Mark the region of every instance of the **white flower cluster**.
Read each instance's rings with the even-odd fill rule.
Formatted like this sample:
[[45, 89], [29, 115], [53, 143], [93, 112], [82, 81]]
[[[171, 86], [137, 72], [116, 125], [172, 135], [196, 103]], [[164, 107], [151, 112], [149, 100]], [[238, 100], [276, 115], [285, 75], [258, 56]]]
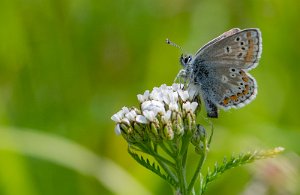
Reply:
[[171, 87], [164, 84], [159, 87], [154, 87], [152, 91], [147, 90], [142, 94], [136, 95], [140, 103], [140, 110], [136, 108], [130, 108], [124, 107], [110, 118], [117, 123], [115, 130], [116, 134], [121, 134], [121, 123], [127, 126], [131, 126], [135, 123], [142, 125], [146, 125], [152, 123], [158, 123], [167, 124], [171, 122], [172, 118], [172, 113], [182, 113], [181, 116], [184, 116], [184, 114], [189, 113], [194, 114], [198, 105], [193, 99], [196, 92], [183, 90], [183, 84], [173, 84]]

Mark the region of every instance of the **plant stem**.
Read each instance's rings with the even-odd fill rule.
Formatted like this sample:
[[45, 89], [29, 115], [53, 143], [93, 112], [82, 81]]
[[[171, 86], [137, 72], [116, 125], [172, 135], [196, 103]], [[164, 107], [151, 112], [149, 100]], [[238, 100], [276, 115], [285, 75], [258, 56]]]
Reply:
[[181, 142], [181, 146], [179, 151], [177, 153], [177, 157], [174, 159], [176, 163], [176, 168], [179, 184], [180, 191], [181, 195], [186, 195], [188, 194], [187, 190], [186, 173], [186, 164], [187, 154], [190, 138], [192, 136], [185, 134], [182, 138]]
[[188, 148], [189, 144], [190, 136], [186, 135], [182, 138], [182, 145], [181, 150], [179, 155], [182, 156], [182, 165], [185, 171], [186, 167], [186, 163], [187, 157]]
[[[196, 170], [188, 187], [188, 194], [190, 194], [193, 189], [194, 185], [196, 180], [200, 174], [201, 169], [205, 161], [207, 154], [207, 141], [206, 138], [203, 142], [204, 144], [202, 153], [198, 164]], [[201, 186], [200, 187], [201, 189]]]
[[176, 166], [177, 170], [176, 168], [178, 178], [179, 186], [181, 195], [186, 195], [188, 194], [187, 191], [186, 177], [186, 173], [185, 169], [182, 164], [182, 156], [179, 155], [175, 160], [176, 160]]
[[180, 156], [184, 156], [184, 155], [187, 151], [188, 150], [189, 142], [191, 136], [186, 134], [182, 137], [182, 144], [181, 149], [179, 155]]
[[143, 144], [139, 144], [138, 146], [142, 151], [143, 152], [148, 154], [154, 157], [155, 159], [164, 170], [174, 181], [178, 182], [178, 180], [176, 176], [169, 168], [170, 167], [165, 164], [168, 164], [174, 168], [176, 168], [175, 165], [175, 164], [160, 156], [154, 151], [154, 148], [152, 148], [152, 144], [150, 143], [145, 144], [147, 145]]
[[154, 153], [153, 156], [155, 159], [164, 170], [172, 179], [178, 183], [178, 180], [174, 173], [170, 170], [168, 166], [164, 165], [166, 164], [164, 163], [158, 158], [157, 157]]

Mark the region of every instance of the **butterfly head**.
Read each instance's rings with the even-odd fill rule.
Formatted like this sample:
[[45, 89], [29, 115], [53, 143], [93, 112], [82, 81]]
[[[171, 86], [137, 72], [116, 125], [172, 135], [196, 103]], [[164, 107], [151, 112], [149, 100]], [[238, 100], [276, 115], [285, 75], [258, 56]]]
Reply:
[[186, 55], [182, 54], [180, 57], [180, 62], [184, 68], [185, 67], [192, 61], [192, 55]]

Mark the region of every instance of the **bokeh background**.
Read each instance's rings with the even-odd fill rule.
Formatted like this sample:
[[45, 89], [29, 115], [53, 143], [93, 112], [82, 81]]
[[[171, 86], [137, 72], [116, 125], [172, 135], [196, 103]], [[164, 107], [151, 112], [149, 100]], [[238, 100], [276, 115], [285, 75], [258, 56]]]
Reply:
[[[300, 122], [300, 80], [300, 0], [251, 0], [247, 1], [233, 0], [218, 1], [214, 0], [118, 0], [114, 1], [78, 0], [0, 0], [0, 194], [9, 195], [55, 195], [138, 194], [172, 194], [171, 190], [165, 182], [136, 163], [128, 154], [126, 142], [114, 133], [114, 122], [109, 118], [123, 106], [138, 106], [136, 94], [164, 83], [171, 85], [180, 67], [178, 58], [181, 53], [177, 48], [168, 46], [164, 41], [168, 38], [182, 46], [189, 53], [195, 53], [200, 46], [227, 30], [236, 27], [242, 28], [256, 27], [261, 29], [263, 38], [263, 52], [259, 66], [250, 72], [258, 82], [259, 90], [256, 100], [240, 110], [221, 111], [219, 119], [213, 121], [215, 128], [215, 135], [206, 165], [211, 167], [216, 160], [221, 161], [223, 157], [251, 150], [272, 148], [278, 146], [286, 148], [285, 153], [276, 158], [234, 169], [221, 176], [216, 182], [210, 185], [207, 194], [300, 194], [299, 184]], [[199, 122], [209, 126], [204, 113]]]

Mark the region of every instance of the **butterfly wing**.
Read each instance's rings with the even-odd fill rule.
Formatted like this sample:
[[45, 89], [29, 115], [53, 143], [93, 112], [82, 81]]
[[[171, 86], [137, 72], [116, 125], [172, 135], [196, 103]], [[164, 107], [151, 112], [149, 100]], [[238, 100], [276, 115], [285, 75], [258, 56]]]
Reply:
[[193, 73], [191, 78], [193, 85], [199, 88], [202, 98], [204, 99], [208, 117], [218, 118], [218, 107], [225, 109], [241, 107], [251, 102], [256, 97], [257, 91], [256, 81], [247, 71], [253, 68], [257, 65], [259, 59], [262, 51], [262, 39], [259, 29], [248, 29], [242, 30], [236, 29], [232, 29], [213, 40], [200, 49], [196, 54], [192, 64]]
[[261, 55], [262, 49], [262, 42], [261, 33], [259, 29], [252, 28], [254, 29], [246, 29], [239, 31], [233, 30], [235, 31], [228, 31], [226, 36], [222, 38], [207, 44], [198, 51], [195, 56], [195, 61], [200, 60], [205, 63], [208, 63], [212, 65], [220, 66], [224, 66], [228, 67], [233, 66], [248, 70], [252, 69], [256, 67]]
[[218, 106], [226, 110], [230, 108], [239, 108], [244, 106], [252, 101], [256, 97], [257, 93], [257, 87], [256, 80], [249, 74], [245, 71], [237, 68], [231, 68], [223, 67], [225, 68], [220, 68], [215, 71], [217, 76], [212, 79], [211, 86], [211, 94], [213, 98], [213, 102]]
[[196, 56], [201, 50], [204, 50], [211, 45], [221, 40], [222, 39], [223, 39], [234, 34], [235, 34], [241, 30], [238, 28], [234, 28], [230, 30], [225, 32], [219, 36], [210, 41], [202, 47], [196, 52]]

